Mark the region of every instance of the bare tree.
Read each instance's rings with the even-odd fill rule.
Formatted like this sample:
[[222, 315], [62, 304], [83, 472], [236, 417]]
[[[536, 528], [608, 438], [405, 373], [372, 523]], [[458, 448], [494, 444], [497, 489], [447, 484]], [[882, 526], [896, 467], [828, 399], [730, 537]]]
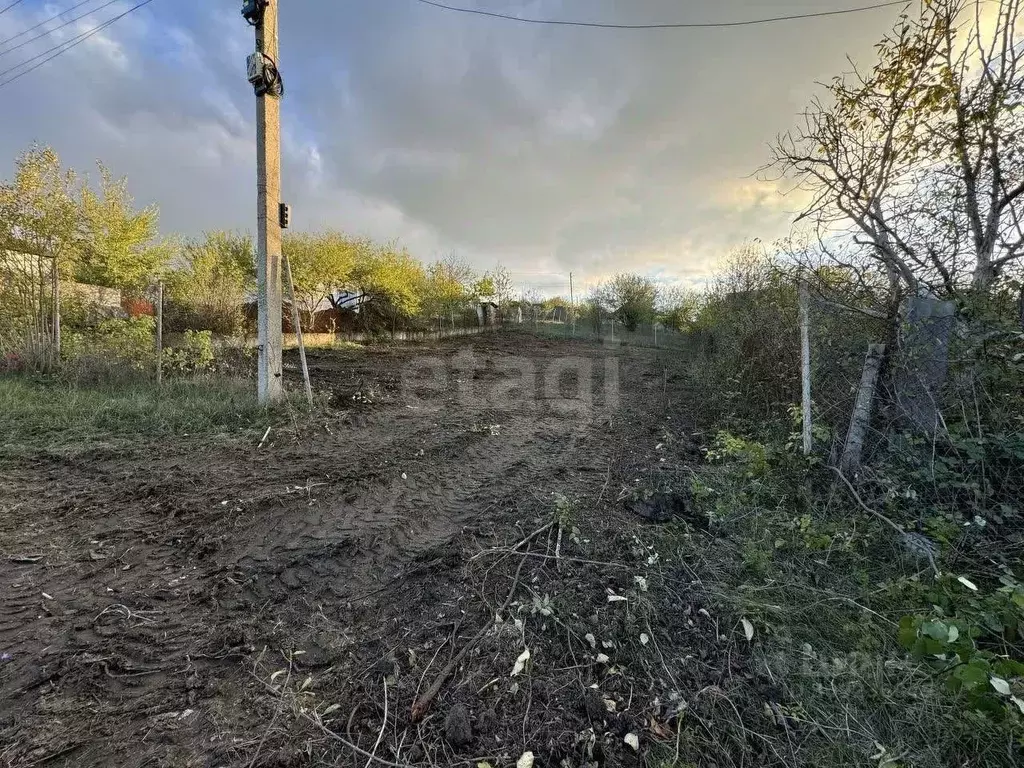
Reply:
[[863, 262], [884, 273], [894, 294], [902, 287], [915, 293], [925, 286], [951, 294], [968, 285], [985, 292], [1011, 262], [1024, 256], [1022, 196], [1024, 192], [1024, 119], [1021, 65], [1024, 44], [1014, 36], [1021, 14], [1021, 0], [998, 0], [997, 14], [991, 19], [982, 19], [982, 3], [965, 0], [932, 0], [923, 3], [919, 17], [902, 16], [895, 29], [878, 44], [879, 61], [869, 72], [859, 68], [827, 85], [827, 99], [815, 100], [803, 116], [802, 127], [777, 139], [769, 169], [795, 181], [811, 198], [801, 218], [813, 221], [824, 250], [845, 266]]

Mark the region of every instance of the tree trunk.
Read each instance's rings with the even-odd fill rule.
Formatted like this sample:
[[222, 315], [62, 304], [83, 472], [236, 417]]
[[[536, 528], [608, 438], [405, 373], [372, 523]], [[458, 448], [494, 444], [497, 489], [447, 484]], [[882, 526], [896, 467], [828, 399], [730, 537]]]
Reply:
[[982, 294], [988, 294], [995, 277], [991, 256], [986, 254], [979, 253], [976, 266], [973, 275], [973, 288], [978, 292]]
[[886, 348], [884, 344], [870, 344], [868, 350], [843, 452], [840, 462], [840, 471], [851, 477], [860, 470], [864, 441], [871, 417], [872, 409], [879, 373]]

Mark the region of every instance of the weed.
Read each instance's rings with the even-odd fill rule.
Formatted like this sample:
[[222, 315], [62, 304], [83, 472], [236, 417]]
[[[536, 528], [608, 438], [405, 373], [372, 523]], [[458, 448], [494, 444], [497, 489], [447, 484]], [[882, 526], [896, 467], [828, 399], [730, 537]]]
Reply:
[[[806, 735], [794, 765], [868, 764], [895, 767], [966, 764], [984, 755], [984, 765], [1012, 765], [1024, 731], [1024, 657], [1018, 644], [1024, 627], [1024, 588], [1010, 567], [979, 584], [949, 574], [933, 581], [916, 561], [905, 561], [889, 530], [847, 506], [846, 496], [832, 493], [829, 474], [778, 442], [762, 442], [720, 431], [707, 455], [714, 462], [700, 469], [692, 482], [693, 502], [718, 521], [714, 542], [702, 543], [701, 537], [673, 537], [674, 557], [701, 563], [698, 574], [709, 603], [737, 618], [747, 616], [758, 626], [758, 641], [752, 648], [757, 663], [780, 687], [779, 711], [787, 727]], [[964, 544], [964, 518], [934, 506], [923, 527], [948, 546]], [[909, 510], [919, 510], [925, 493], [904, 480], [898, 488], [889, 484], [885, 505], [907, 518]], [[701, 733], [683, 729], [682, 740], [700, 744]], [[967, 531], [985, 532], [984, 519], [967, 523]]]

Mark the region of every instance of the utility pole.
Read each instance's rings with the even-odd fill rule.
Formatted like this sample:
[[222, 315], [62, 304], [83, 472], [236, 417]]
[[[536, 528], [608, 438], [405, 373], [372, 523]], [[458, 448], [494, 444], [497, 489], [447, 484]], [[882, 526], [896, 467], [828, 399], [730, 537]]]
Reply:
[[257, 221], [258, 361], [258, 399], [263, 405], [275, 402], [283, 398], [282, 365], [282, 287], [281, 264], [282, 240], [280, 219], [281, 174], [280, 98], [283, 93], [278, 66], [278, 0], [250, 0], [243, 4], [243, 15], [255, 28], [256, 53], [248, 61], [249, 79], [257, 91]]

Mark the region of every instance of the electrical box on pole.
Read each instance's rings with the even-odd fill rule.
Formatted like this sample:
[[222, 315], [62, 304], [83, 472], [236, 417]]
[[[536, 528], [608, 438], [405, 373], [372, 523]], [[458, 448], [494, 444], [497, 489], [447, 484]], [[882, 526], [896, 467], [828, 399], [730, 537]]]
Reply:
[[268, 94], [275, 98], [283, 97], [284, 91], [283, 82], [275, 62], [265, 54], [257, 51], [247, 57], [247, 74], [249, 82], [254, 86], [255, 94], [258, 98]]
[[268, 5], [268, 0], [243, 0], [242, 5], [242, 15], [251, 26], [256, 26], [262, 23], [265, 11]]

